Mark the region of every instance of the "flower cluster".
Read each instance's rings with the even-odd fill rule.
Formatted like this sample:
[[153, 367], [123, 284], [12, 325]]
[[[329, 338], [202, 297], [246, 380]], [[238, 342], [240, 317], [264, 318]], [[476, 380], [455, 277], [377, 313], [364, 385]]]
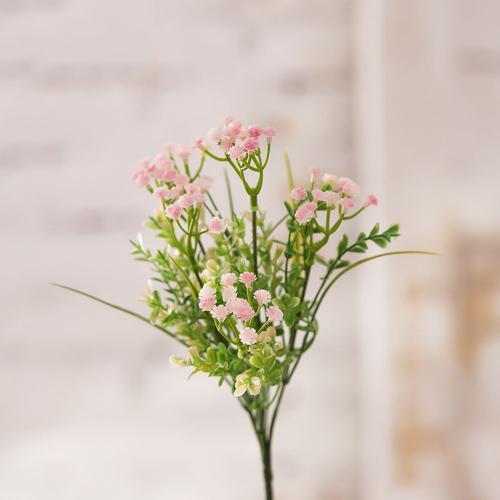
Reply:
[[295, 219], [302, 225], [309, 223], [316, 218], [318, 209], [329, 211], [337, 209], [341, 218], [352, 218], [371, 205], [378, 205], [378, 198], [372, 194], [368, 195], [366, 199], [359, 209], [349, 217], [349, 211], [355, 207], [354, 199], [359, 195], [360, 191], [359, 185], [351, 179], [347, 177], [339, 177], [328, 173], [321, 176], [321, 171], [317, 168], [310, 168], [310, 181], [308, 187], [297, 186], [292, 189], [290, 193], [290, 197], [296, 204]]
[[[211, 129], [208, 133], [209, 140], [217, 145], [223, 154], [228, 154], [231, 159], [236, 160], [252, 154], [259, 150], [261, 145], [260, 142], [264, 138], [269, 145], [276, 133], [275, 129], [268, 127], [261, 127], [253, 125], [244, 128], [240, 121], [228, 116], [225, 118], [222, 126]], [[201, 139], [195, 140], [199, 146], [203, 151], [206, 147]]]

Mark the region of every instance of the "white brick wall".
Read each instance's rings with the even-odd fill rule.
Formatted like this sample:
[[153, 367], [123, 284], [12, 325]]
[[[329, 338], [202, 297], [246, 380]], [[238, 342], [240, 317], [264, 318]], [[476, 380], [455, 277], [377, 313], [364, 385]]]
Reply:
[[[104, 2], [95, 0], [1, 1], [0, 68], [0, 206], [1, 272], [0, 366], [0, 498], [8, 500], [148, 499], [257, 498], [262, 494], [258, 450], [245, 416], [228, 394], [200, 376], [187, 383], [184, 372], [170, 368], [167, 355], [180, 349], [148, 327], [46, 285], [50, 280], [68, 283], [136, 309], [147, 275], [146, 268], [130, 259], [127, 240], [135, 235], [151, 206], [150, 200], [132, 185], [129, 178], [137, 159], [156, 152], [165, 141], [187, 142], [230, 112], [246, 121], [272, 124], [280, 130], [267, 197], [269, 208], [279, 215], [279, 200], [286, 194], [280, 150], [287, 147], [299, 174], [312, 162], [347, 173], [351, 165], [352, 4], [345, 0], [243, 2], [235, 1]], [[282, 499], [326, 498], [351, 499], [356, 498], [356, 350], [353, 326], [340, 312], [353, 307], [352, 286], [342, 284], [333, 305], [321, 317], [337, 326], [323, 332], [322, 339], [301, 366], [301, 374], [287, 396], [276, 440], [276, 483]]]

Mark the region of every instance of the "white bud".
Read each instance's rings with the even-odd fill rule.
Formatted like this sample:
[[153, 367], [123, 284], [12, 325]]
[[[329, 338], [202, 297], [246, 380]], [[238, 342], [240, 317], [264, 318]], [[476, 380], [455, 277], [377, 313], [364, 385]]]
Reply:
[[169, 357], [169, 363], [174, 366], [179, 367], [185, 367], [188, 365], [188, 361], [185, 359], [179, 356], [177, 356], [173, 355]]

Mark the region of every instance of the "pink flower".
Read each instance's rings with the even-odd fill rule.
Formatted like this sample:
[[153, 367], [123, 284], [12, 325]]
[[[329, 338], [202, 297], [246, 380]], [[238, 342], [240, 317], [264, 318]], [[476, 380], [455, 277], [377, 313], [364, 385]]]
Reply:
[[187, 193], [188, 194], [192, 194], [200, 192], [200, 188], [195, 184], [194, 183], [190, 183], [185, 186], [185, 190]]
[[252, 345], [256, 343], [257, 341], [257, 334], [254, 328], [245, 327], [240, 330], [239, 337], [242, 343], [246, 345]]
[[181, 196], [180, 196], [177, 202], [178, 206], [183, 209], [191, 207], [195, 202], [194, 197], [194, 195], [190, 194], [185, 194]]
[[144, 187], [148, 185], [150, 180], [150, 177], [148, 173], [144, 168], [140, 168], [133, 173], [132, 176], [133, 181], [140, 187]]
[[310, 181], [311, 183], [315, 183], [319, 181], [321, 174], [321, 170], [318, 168], [309, 168], [308, 170], [310, 174]]
[[323, 196], [324, 200], [329, 207], [334, 206], [338, 203], [340, 198], [340, 194], [333, 191], [325, 191], [324, 193], [323, 191]]
[[172, 204], [167, 207], [165, 211], [166, 216], [171, 219], [176, 220], [181, 216], [182, 211], [181, 207], [176, 204]]
[[239, 281], [244, 284], [245, 284], [246, 288], [250, 288], [252, 283], [257, 279], [255, 274], [252, 272], [243, 272], [245, 273], [241, 273], [239, 277]]
[[203, 152], [208, 148], [201, 137], [199, 137], [195, 139], [192, 146], [194, 148], [196, 148]]
[[223, 121], [224, 125], [228, 125], [235, 120], [234, 119], [234, 118], [228, 115], [224, 117]]
[[225, 320], [229, 313], [229, 311], [227, 307], [223, 305], [217, 305], [212, 308], [211, 313], [213, 317], [217, 320], [221, 322]]
[[314, 201], [325, 201], [325, 193], [319, 189], [314, 189], [312, 193]]
[[223, 135], [222, 129], [218, 128], [213, 128], [209, 130], [207, 135], [209, 139], [210, 140], [216, 143], [218, 143], [221, 139]]
[[270, 138], [275, 136], [276, 134], [277, 133], [275, 129], [271, 127], [267, 127], [263, 129], [262, 128], [262, 132], [266, 137]]
[[375, 195], [371, 194], [369, 195], [368, 195], [366, 200], [364, 204], [363, 205], [364, 208], [366, 208], [372, 205], [377, 206], [378, 204], [378, 199]]
[[164, 201], [173, 199], [177, 197], [180, 191], [180, 189], [176, 187], [170, 189], [165, 186], [157, 187], [154, 191], [154, 195], [160, 199]]
[[254, 297], [256, 301], [257, 301], [259, 305], [263, 305], [269, 303], [271, 299], [271, 295], [270, 292], [264, 289], [259, 289], [254, 292]]
[[211, 286], [207, 284], [206, 284], [200, 289], [199, 294], [199, 298], [211, 296], [215, 296], [216, 292], [216, 290]]
[[193, 183], [203, 192], [208, 191], [212, 185], [214, 179], [212, 177], [208, 176], [201, 176]]
[[259, 143], [257, 139], [252, 137], [248, 137], [250, 138], [245, 139], [242, 144], [243, 148], [249, 153], [251, 154], [252, 153], [259, 148]]
[[[237, 298], [237, 291], [235, 287], [231, 285], [227, 285], [229, 286], [224, 286], [221, 293], [223, 301], [227, 303], [231, 303], [231, 302], [236, 300]], [[235, 311], [230, 311], [233, 312]]]
[[245, 299], [237, 298], [230, 301], [227, 304], [231, 312], [232, 312], [242, 321], [249, 321], [254, 315], [254, 311], [248, 302]]
[[168, 157], [166, 154], [160, 153], [154, 159], [154, 163], [157, 168], [158, 171], [160, 172], [166, 169], [171, 167], [173, 163]]
[[185, 187], [189, 182], [189, 178], [185, 175], [178, 173], [176, 173], [174, 180], [175, 184], [180, 187]]
[[322, 181], [325, 185], [326, 184], [330, 185], [333, 191], [339, 191], [341, 188], [338, 177], [334, 175], [330, 174], [324, 174]]
[[237, 280], [237, 276], [233, 273], [226, 273], [221, 276], [221, 284], [224, 286], [233, 286]]
[[175, 169], [171, 167], [167, 167], [159, 172], [158, 177], [162, 180], [166, 181], [167, 182], [173, 182], [178, 174], [176, 170]]
[[176, 151], [177, 154], [182, 161], [186, 163], [189, 159], [191, 151], [189, 147], [185, 146], [179, 146]]
[[345, 212], [354, 207], [354, 203], [352, 199], [350, 198], [342, 198], [339, 203], [343, 207], [344, 211]]
[[296, 187], [292, 189], [290, 193], [290, 197], [294, 200], [299, 201], [301, 201], [307, 198], [307, 192], [305, 188], [301, 187]]
[[283, 316], [281, 309], [276, 306], [272, 306], [268, 307], [266, 311], [267, 318], [274, 323], [278, 323], [282, 320]]
[[216, 302], [216, 301], [215, 297], [209, 296], [205, 297], [200, 298], [199, 302], [199, 306], [201, 310], [205, 311], [209, 311], [215, 306]]
[[220, 146], [221, 148], [224, 152], [228, 152], [233, 146], [234, 144], [234, 140], [232, 137], [228, 136], [223, 136], [220, 142]]
[[229, 150], [229, 155], [230, 155], [232, 159], [237, 159], [241, 157], [244, 153], [245, 152], [242, 146], [240, 145], [233, 145]]
[[303, 225], [311, 221], [315, 216], [315, 211], [318, 205], [314, 202], [310, 202], [299, 206], [295, 213], [295, 217], [299, 223], [299, 224]]
[[346, 196], [350, 198], [358, 195], [360, 191], [360, 186], [351, 179], [347, 177], [342, 177], [340, 178], [339, 179], [339, 183], [342, 191]]
[[247, 133], [248, 137], [258, 138], [262, 133], [262, 129], [256, 126], [252, 125], [249, 125], [247, 129]]
[[232, 120], [226, 124], [226, 133], [230, 136], [235, 137], [239, 135], [240, 134], [242, 125], [241, 124], [238, 120]]
[[226, 226], [225, 222], [220, 218], [218, 217], [213, 217], [208, 223], [208, 228], [211, 233], [218, 234], [222, 233], [225, 230]]

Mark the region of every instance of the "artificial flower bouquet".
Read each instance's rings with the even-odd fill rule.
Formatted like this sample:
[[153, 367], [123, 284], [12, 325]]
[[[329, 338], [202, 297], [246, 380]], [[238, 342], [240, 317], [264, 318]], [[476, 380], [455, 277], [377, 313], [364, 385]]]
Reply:
[[[286, 157], [290, 194], [284, 202], [285, 215], [275, 222], [268, 221], [259, 199], [270, 158], [274, 129], [255, 126], [243, 127], [238, 120], [227, 117], [222, 126], [208, 131], [208, 144], [201, 138], [195, 140], [191, 147], [167, 148], [151, 161], [145, 159], [133, 176], [134, 181], [158, 200], [158, 209], [148, 218], [147, 225], [159, 237], [160, 247], [154, 250], [147, 248], [140, 237], [132, 243], [134, 257], [150, 265], [153, 273], [145, 298], [151, 313], [146, 317], [69, 287], [64, 287], [144, 320], [185, 347], [185, 355], [171, 355], [170, 361], [173, 365], [188, 369], [194, 374], [201, 372], [217, 380], [219, 386], [227, 386], [248, 416], [261, 450], [266, 499], [273, 499], [271, 445], [281, 403], [286, 390], [305, 352], [311, 348], [319, 331], [317, 314], [325, 297], [337, 280], [359, 265], [384, 256], [409, 253], [428, 253], [410, 251], [388, 252], [362, 257], [370, 246], [384, 248], [400, 234], [398, 224], [383, 229], [377, 224], [351, 241], [342, 231], [344, 225], [378, 202], [374, 195], [368, 195], [358, 204], [359, 186], [350, 178], [321, 173], [317, 168], [310, 169], [310, 179], [306, 185], [296, 185]], [[221, 211], [210, 193], [213, 180], [202, 172], [207, 159], [218, 162], [224, 171], [229, 200], [227, 214]], [[249, 211], [240, 215], [234, 210], [229, 172], [248, 196]], [[319, 267], [322, 277], [316, 289], [310, 289], [310, 278], [313, 267]], [[321, 251], [333, 237], [337, 240], [336, 253], [321, 256]], [[280, 239], [275, 235], [282, 224], [286, 227], [286, 237]]]

